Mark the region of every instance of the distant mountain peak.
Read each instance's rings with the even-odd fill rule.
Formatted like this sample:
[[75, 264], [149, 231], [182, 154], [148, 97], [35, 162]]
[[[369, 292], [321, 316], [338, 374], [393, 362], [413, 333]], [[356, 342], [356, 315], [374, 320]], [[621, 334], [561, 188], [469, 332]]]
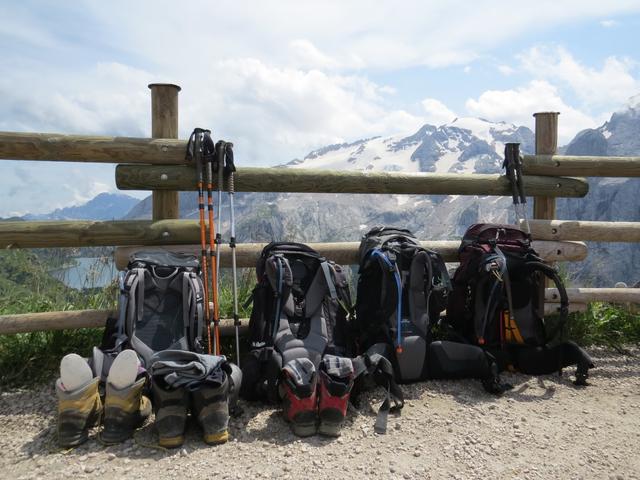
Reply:
[[44, 214], [28, 214], [22, 217], [24, 220], [115, 220], [123, 218], [129, 211], [132, 207], [138, 203], [140, 199], [121, 193], [114, 193], [104, 192], [99, 194], [84, 204], [55, 209], [54, 211]]
[[534, 139], [533, 133], [530, 129], [503, 122], [493, 122], [485, 119], [469, 117], [458, 117], [451, 122], [440, 126], [425, 124], [412, 134], [399, 134], [384, 138], [376, 137], [345, 143], [331, 145], [311, 152], [301, 160], [297, 159], [288, 163], [285, 167], [342, 170], [424, 172], [492, 173], [500, 170], [500, 160], [506, 142], [522, 142], [522, 152], [532, 151]]

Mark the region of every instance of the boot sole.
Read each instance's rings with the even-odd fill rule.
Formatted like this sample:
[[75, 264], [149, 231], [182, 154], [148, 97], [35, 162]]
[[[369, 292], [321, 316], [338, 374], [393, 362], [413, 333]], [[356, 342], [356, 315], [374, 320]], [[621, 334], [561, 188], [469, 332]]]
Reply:
[[227, 442], [229, 438], [229, 434], [226, 429], [225, 431], [213, 434], [205, 434], [203, 437], [204, 442], [209, 445], [215, 445], [222, 444]]
[[163, 437], [159, 438], [159, 442], [158, 442], [161, 447], [168, 448], [176, 448], [180, 446], [184, 443], [185, 437], [182, 435], [172, 437]]
[[58, 432], [58, 443], [60, 447], [65, 448], [69, 448], [78, 446], [84, 443], [88, 440], [88, 431], [84, 431], [77, 435], [61, 435]]
[[318, 429], [318, 433], [324, 436], [335, 437], [339, 437], [341, 434], [340, 429], [341, 431], [342, 423], [333, 423], [321, 422]]
[[302, 437], [306, 437], [314, 435], [317, 431], [317, 427], [315, 423], [311, 424], [297, 424], [292, 422], [291, 425], [293, 433], [298, 436]]

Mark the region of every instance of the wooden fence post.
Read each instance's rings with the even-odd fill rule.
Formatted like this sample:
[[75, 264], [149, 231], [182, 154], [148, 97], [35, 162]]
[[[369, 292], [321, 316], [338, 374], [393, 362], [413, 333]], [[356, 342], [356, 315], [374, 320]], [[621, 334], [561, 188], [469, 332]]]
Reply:
[[[178, 92], [182, 89], [178, 85], [170, 84], [151, 84], [147, 86], [151, 89], [152, 117], [152, 138], [178, 138]], [[152, 220], [175, 219], [179, 219], [179, 192], [175, 191], [152, 191]]]
[[[535, 155], [553, 155], [557, 153], [558, 125], [558, 118], [559, 112], [540, 112], [534, 114], [535, 122]], [[550, 220], [555, 219], [556, 211], [556, 205], [555, 198], [551, 197], [534, 197], [533, 216], [534, 219], [541, 219]]]
[[[540, 112], [534, 113], [535, 123], [535, 155], [553, 155], [557, 153], [558, 125], [558, 118], [559, 112]], [[556, 201], [554, 197], [534, 197], [533, 212], [533, 218], [537, 219], [554, 220], [556, 215]], [[546, 279], [541, 288], [552, 286], [550, 280]], [[540, 300], [541, 308], [544, 301]], [[544, 297], [542, 290], [541, 297]]]

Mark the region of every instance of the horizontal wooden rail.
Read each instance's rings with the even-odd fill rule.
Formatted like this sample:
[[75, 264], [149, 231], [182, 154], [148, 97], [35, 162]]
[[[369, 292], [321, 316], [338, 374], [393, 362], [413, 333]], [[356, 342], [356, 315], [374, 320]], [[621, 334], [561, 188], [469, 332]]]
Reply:
[[[186, 140], [80, 135], [69, 135], [50, 133], [0, 132], [0, 159], [19, 160], [112, 163], [125, 163], [167, 165], [180, 165], [185, 163]], [[599, 176], [632, 177], [640, 176], [640, 157], [613, 157], [545, 155], [524, 155], [524, 172], [529, 175], [576, 176]]]
[[[558, 242], [534, 241], [533, 245], [544, 260], [549, 262], [564, 261], [581, 261], [587, 257], [587, 249], [585, 244], [578, 242]], [[342, 265], [355, 265], [359, 263], [358, 252], [359, 242], [332, 242], [330, 243], [309, 243], [307, 244], [324, 256]], [[446, 262], [457, 262], [460, 240], [450, 241], [421, 241], [422, 247], [439, 252]], [[238, 265], [242, 267], [255, 267], [257, 261], [263, 248], [267, 244], [261, 243], [252, 244], [238, 244]], [[123, 270], [127, 265], [131, 254], [146, 247], [122, 247], [117, 249], [115, 255], [115, 262], [117, 270]], [[188, 253], [199, 256], [202, 248], [198, 245], [175, 245], [161, 248], [170, 251]], [[221, 252], [221, 267], [230, 267], [231, 259], [229, 253], [228, 246], [224, 245]]]
[[44, 133], [32, 133], [0, 132], [0, 159], [13, 160], [61, 161], [72, 162], [163, 164], [185, 164], [186, 140], [100, 136], [67, 135]]
[[[63, 311], [7, 315], [0, 315], [0, 334], [11, 334], [85, 328], [103, 328], [107, 318], [117, 315], [117, 311], [109, 310], [82, 310], [80, 311]], [[222, 336], [232, 336], [236, 332], [232, 319], [220, 319], [220, 328]], [[559, 312], [559, 303], [545, 303], [545, 315], [550, 315]], [[586, 311], [586, 304], [576, 303], [570, 305], [570, 312]], [[241, 319], [240, 333], [244, 335], [248, 332], [249, 319]]]
[[[560, 313], [560, 303], [544, 303], [544, 315], [547, 316], [558, 314]], [[587, 310], [587, 305], [578, 303], [570, 303], [569, 308], [569, 313], [584, 312]]]
[[538, 155], [523, 155], [523, 172], [527, 175], [571, 176], [592, 177], [640, 177], [640, 157], [610, 157], [588, 156]]
[[640, 222], [615, 222], [593, 221], [560, 220], [529, 220], [532, 236], [537, 239], [552, 240], [571, 240], [605, 242], [640, 242]]
[[[507, 178], [497, 174], [442, 174], [438, 173], [338, 171], [311, 169], [277, 168], [239, 168], [235, 177], [235, 191], [251, 192], [343, 193], [362, 193], [464, 195], [511, 195], [511, 187]], [[194, 166], [118, 165], [116, 169], [116, 184], [120, 190], [174, 190], [187, 191], [196, 189], [196, 172]], [[584, 197], [588, 192], [588, 182], [580, 178], [533, 176], [524, 176], [525, 189], [531, 194], [553, 197]]]
[[[567, 288], [567, 294], [571, 303], [611, 302], [612, 303], [635, 303], [640, 304], [640, 288]], [[545, 301], [550, 302], [558, 302], [560, 298], [557, 289], [553, 288], [547, 288], [545, 292]]]
[[[137, 220], [133, 221], [74, 221], [0, 222], [0, 248], [43, 248], [93, 246], [128, 246], [135, 245], [138, 250], [144, 246], [193, 245], [199, 241], [200, 235], [199, 223], [195, 220], [164, 220], [158, 221]], [[537, 242], [535, 246], [548, 261], [572, 260], [583, 260], [587, 254], [586, 246], [578, 242]], [[357, 254], [358, 242], [337, 242], [331, 243], [310, 244], [323, 254], [339, 263], [348, 264], [358, 263]], [[238, 266], [254, 266], [256, 260], [265, 244], [237, 244]], [[428, 248], [441, 252], [448, 261], [455, 261], [460, 241], [431, 241], [422, 243]], [[223, 245], [222, 258], [222, 266], [229, 266], [228, 246]], [[130, 251], [124, 251], [118, 255], [122, 258], [126, 258]], [[192, 253], [197, 253], [196, 247], [187, 247]]]
[[[0, 315], [0, 334], [9, 334], [84, 328], [99, 328], [104, 327], [107, 318], [117, 315], [117, 311], [109, 310], [80, 310], [78, 311], [63, 311], [7, 315]], [[221, 334], [227, 336], [233, 335], [235, 331], [232, 319], [220, 319]], [[248, 330], [248, 319], [241, 319], [242, 324], [240, 329], [243, 334]]]

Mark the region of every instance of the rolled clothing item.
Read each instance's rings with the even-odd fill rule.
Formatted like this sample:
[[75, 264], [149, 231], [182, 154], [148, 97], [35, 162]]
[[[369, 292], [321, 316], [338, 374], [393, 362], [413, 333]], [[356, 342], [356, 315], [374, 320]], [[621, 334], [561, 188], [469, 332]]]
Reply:
[[183, 387], [190, 389], [206, 383], [212, 383], [219, 384], [223, 383], [225, 374], [221, 367], [227, 361], [225, 356], [218, 356], [202, 354], [181, 350], [164, 350], [153, 355], [150, 361], [151, 366], [150, 373], [153, 378], [161, 376], [165, 384], [172, 389]]

